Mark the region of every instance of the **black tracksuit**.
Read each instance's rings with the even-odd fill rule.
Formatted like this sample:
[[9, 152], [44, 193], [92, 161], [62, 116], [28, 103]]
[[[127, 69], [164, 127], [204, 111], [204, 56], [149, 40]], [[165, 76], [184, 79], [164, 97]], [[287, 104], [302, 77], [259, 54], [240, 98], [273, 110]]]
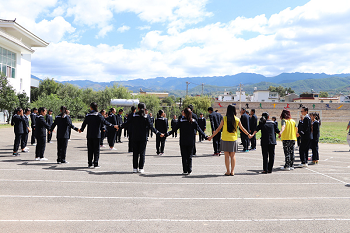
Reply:
[[[194, 136], [194, 139], [193, 152], [194, 157], [196, 154], [196, 143], [195, 145], [197, 130]], [[195, 119], [198, 124], [198, 116], [194, 113], [192, 111], [192, 119]]]
[[136, 169], [142, 169], [144, 168], [145, 158], [145, 153], [147, 141], [147, 130], [151, 129], [153, 132], [160, 135], [160, 131], [159, 133], [153, 126], [145, 114], [145, 116], [143, 116], [138, 113], [133, 113], [135, 114], [130, 114], [129, 113], [127, 122], [123, 123], [124, 124], [120, 127], [123, 128], [128, 128], [129, 132], [129, 138], [132, 142], [131, 147], [132, 145], [133, 159], [133, 168]]
[[[246, 132], [250, 132], [249, 115], [248, 116], [245, 112], [243, 115], [242, 114], [240, 119], [242, 126], [248, 131]], [[240, 130], [243, 147], [243, 150], [246, 151], [248, 150], [249, 142], [249, 137]]]
[[[124, 137], [128, 137], [128, 131], [126, 127], [124, 130]], [[124, 122], [123, 122], [124, 124], [127, 120], [127, 118], [125, 115], [124, 118]]]
[[36, 114], [32, 112], [30, 115], [31, 125], [32, 132], [31, 137], [31, 144], [35, 144], [35, 138], [36, 140], [35, 133], [35, 126], [37, 114]]
[[[167, 133], [168, 129], [168, 127], [167, 118], [162, 117], [155, 119], [155, 130], [156, 128], [159, 132], [164, 134]], [[156, 152], [158, 156], [160, 153], [164, 153], [165, 141], [165, 137], [160, 137], [160, 135], [156, 135]]]
[[[211, 125], [212, 133], [218, 128], [220, 124], [223, 119], [222, 115], [216, 112], [212, 112], [209, 116], [210, 121]], [[219, 131], [213, 138], [213, 144], [214, 152], [215, 154], [220, 153], [220, 148], [221, 132], [222, 130]]]
[[108, 132], [107, 129], [107, 127], [103, 124], [101, 127], [101, 135], [100, 142], [100, 146], [103, 146], [103, 143], [104, 139], [106, 136]]
[[[171, 128], [173, 129], [176, 124], [177, 124], [178, 120], [179, 119], [172, 119], [171, 122]], [[177, 131], [173, 131], [172, 137], [175, 137], [176, 139], [177, 135]]]
[[[203, 117], [198, 119], [198, 124], [199, 126], [202, 130], [204, 132], [206, 128], [206, 119]], [[202, 135], [199, 135], [199, 141], [202, 141], [204, 139]]]
[[[149, 119], [153, 127], [154, 127], [155, 120], [153, 116], [149, 116]], [[150, 128], [149, 130], [149, 134], [151, 137], [152, 139], [153, 135], [153, 132]]]
[[[252, 134], [255, 130], [256, 132], [257, 126], [257, 116], [255, 114], [250, 117], [249, 127], [250, 125], [250, 134]], [[251, 145], [251, 149], [256, 149], [256, 135], [254, 135], [254, 137], [250, 139]]]
[[24, 132], [21, 138], [21, 149], [24, 150], [27, 145], [29, 130], [29, 119], [27, 115], [25, 115], [23, 116], [24, 120], [23, 129]]
[[46, 145], [46, 129], [50, 131], [50, 127], [46, 122], [43, 115], [38, 115], [35, 120], [35, 136], [37, 140], [35, 155], [36, 158], [44, 158], [44, 154]]
[[14, 131], [15, 135], [14, 146], [13, 151], [16, 152], [18, 151], [22, 136], [23, 136], [24, 132], [24, 128], [25, 122], [24, 117], [16, 114], [12, 117], [11, 121], [11, 125], [14, 126]]
[[[119, 114], [117, 114], [116, 117], [116, 122], [119, 127], [123, 124], [123, 119], [121, 115]], [[121, 142], [121, 135], [122, 131], [120, 128], [116, 133], [116, 142], [122, 143]]]
[[[46, 123], [51, 127], [53, 123], [53, 120], [52, 115], [47, 114], [45, 117], [46, 117]], [[52, 133], [49, 134], [48, 132], [47, 137], [47, 142], [50, 142], [52, 137]]]
[[93, 110], [91, 112], [86, 115], [83, 123], [80, 130], [83, 132], [87, 124], [88, 125], [86, 137], [87, 137], [88, 157], [88, 165], [90, 166], [94, 165], [95, 167], [98, 166], [99, 157], [100, 151], [101, 125], [104, 124], [110, 127], [114, 126], [113, 125], [107, 121], [105, 119], [100, 113]]
[[191, 173], [192, 171], [192, 163], [193, 147], [195, 143], [195, 139], [196, 131], [197, 131], [203, 136], [207, 139], [208, 138], [205, 134], [201, 129], [195, 119], [192, 119], [192, 122], [188, 122], [186, 118], [182, 117], [181, 117], [178, 122], [174, 127], [172, 130], [167, 133], [167, 136], [171, 135], [174, 131], [178, 131], [176, 130], [180, 129], [180, 134], [179, 141], [181, 154], [182, 158], [183, 172], [186, 173]]
[[312, 137], [311, 141], [312, 157], [312, 161], [318, 161], [319, 159], [318, 145], [320, 134], [320, 125], [319, 121], [316, 121], [312, 122]]
[[266, 172], [272, 172], [274, 161], [275, 153], [276, 137], [276, 133], [280, 132], [277, 126], [273, 121], [269, 120], [267, 120], [265, 124], [260, 123], [256, 128], [254, 131], [257, 131], [261, 130], [261, 144], [263, 159], [263, 170]]
[[308, 152], [310, 148], [311, 138], [311, 120], [309, 116], [310, 115], [306, 115], [302, 121], [301, 120], [298, 126], [298, 133], [299, 133], [301, 137], [300, 142], [299, 152], [300, 156], [300, 160], [302, 164], [307, 164], [308, 162]]
[[57, 131], [56, 135], [57, 141], [57, 162], [65, 163], [66, 161], [66, 154], [69, 137], [69, 133], [70, 129], [75, 129], [73, 130], [78, 131], [78, 128], [73, 125], [72, 124], [68, 117], [64, 114], [61, 114], [57, 116], [56, 117], [54, 122], [51, 126], [51, 135], [52, 133], [57, 124]]
[[[108, 141], [109, 147], [112, 148], [114, 147], [114, 145], [116, 138], [116, 129], [111, 126], [112, 127], [108, 127], [107, 139]], [[107, 121], [113, 125], [117, 125], [117, 119], [115, 115], [116, 114], [111, 113], [106, 119]]]

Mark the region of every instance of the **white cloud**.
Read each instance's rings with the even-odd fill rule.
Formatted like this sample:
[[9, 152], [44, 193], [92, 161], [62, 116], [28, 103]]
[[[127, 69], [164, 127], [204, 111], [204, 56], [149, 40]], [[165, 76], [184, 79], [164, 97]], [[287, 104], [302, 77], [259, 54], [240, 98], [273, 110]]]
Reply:
[[123, 26], [118, 28], [117, 31], [121, 33], [122, 33], [129, 30], [131, 28], [128, 26], [123, 25]]
[[45, 19], [38, 23], [34, 25], [33, 32], [42, 38], [46, 41], [51, 42], [59, 42], [64, 37], [66, 33], [71, 33], [75, 32], [75, 28], [71, 26], [72, 25], [63, 18], [63, 17], [59, 16], [54, 18], [54, 19], [50, 21], [46, 20]]
[[145, 25], [146, 26], [140, 26], [136, 28], [139, 30], [150, 30], [151, 28], [151, 26]]
[[96, 38], [104, 38], [108, 32], [112, 31], [114, 27], [112, 26], [114, 25], [108, 25], [104, 27], [99, 31], [99, 32], [97, 36], [94, 37]]

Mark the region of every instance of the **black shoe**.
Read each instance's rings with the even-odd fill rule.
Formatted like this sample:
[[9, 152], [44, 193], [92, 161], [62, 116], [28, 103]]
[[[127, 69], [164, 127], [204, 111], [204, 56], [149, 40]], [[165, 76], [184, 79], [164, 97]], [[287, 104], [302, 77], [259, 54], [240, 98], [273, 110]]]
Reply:
[[59, 162], [58, 160], [57, 164], [61, 164], [63, 162]]

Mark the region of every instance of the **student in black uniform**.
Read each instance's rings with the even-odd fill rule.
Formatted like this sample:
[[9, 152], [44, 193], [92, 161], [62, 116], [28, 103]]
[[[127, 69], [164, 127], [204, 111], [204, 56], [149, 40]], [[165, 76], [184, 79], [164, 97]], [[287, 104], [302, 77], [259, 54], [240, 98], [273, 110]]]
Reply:
[[[172, 120], [171, 121], [171, 128], [173, 129], [177, 123], [178, 121], [178, 120], [176, 116], [177, 115], [174, 115]], [[175, 138], [173, 137], [177, 138], [177, 131], [173, 131], [172, 137]]]
[[46, 144], [46, 129], [49, 130], [50, 130], [50, 126], [46, 123], [45, 118], [44, 118], [47, 113], [47, 111], [45, 107], [42, 107], [38, 109], [38, 111], [39, 115], [36, 117], [35, 122], [35, 136], [37, 140], [37, 142], [35, 154], [35, 160], [45, 161], [48, 160], [48, 159], [44, 157], [44, 155]]
[[[116, 150], [116, 148], [114, 148], [114, 144], [116, 139], [116, 133], [117, 131], [112, 127], [114, 126], [111, 126], [106, 129], [108, 129], [108, 133], [107, 135], [108, 143], [111, 151], [112, 150]], [[117, 119], [115, 115], [116, 111], [115, 108], [111, 108], [109, 112], [109, 115], [107, 119], [106, 120], [113, 125], [117, 125]]]
[[251, 138], [260, 130], [261, 130], [261, 146], [263, 158], [263, 170], [262, 174], [272, 173], [275, 155], [276, 135], [276, 133], [280, 133], [279, 129], [278, 129], [276, 124], [271, 120], [269, 119], [269, 115], [267, 112], [263, 112], [261, 120], [260, 118], [259, 124], [254, 131], [253, 134], [248, 137]]
[[19, 147], [21, 139], [24, 133], [24, 129], [25, 121], [23, 117], [23, 112], [22, 108], [17, 108], [15, 111], [15, 113], [12, 118], [11, 121], [11, 125], [14, 126], [14, 130], [15, 136], [13, 152], [13, 156], [19, 156], [20, 154], [18, 152]]
[[[127, 128], [124, 128], [124, 138], [128, 137], [128, 133]], [[124, 119], [123, 123], [125, 123], [127, 121], [128, 115], [127, 113], [124, 117]]]
[[271, 118], [273, 122], [277, 125], [277, 129], [278, 127], [278, 122], [276, 117], [274, 116]]
[[[164, 118], [164, 112], [163, 110], [159, 110], [159, 111], [157, 114], [157, 118], [155, 121], [155, 129], [156, 129], [161, 133], [165, 134], [166, 133], [168, 128], [167, 123], [167, 118]], [[165, 137], [160, 137], [160, 135], [156, 135], [156, 151], [157, 155], [163, 155], [164, 153], [165, 141]]]
[[27, 108], [24, 110], [24, 114], [23, 116], [24, 120], [23, 129], [24, 132], [21, 138], [21, 149], [23, 153], [25, 153], [29, 152], [29, 148], [27, 147], [28, 135], [31, 131], [29, 127], [29, 118], [28, 116], [30, 115], [31, 111], [29, 108]]
[[[154, 127], [155, 120], [152, 113], [149, 113], [149, 118], [152, 125]], [[149, 134], [151, 137], [152, 139], [153, 135], [153, 131], [150, 129], [148, 130], [150, 131]]]
[[298, 132], [301, 138], [300, 141], [301, 141], [299, 149], [300, 158], [301, 164], [297, 166], [302, 167], [307, 167], [308, 165], [308, 153], [310, 148], [311, 138], [311, 120], [308, 114], [308, 108], [304, 106], [301, 110], [302, 118], [301, 124], [298, 125]]
[[[197, 124], [198, 122], [198, 117], [194, 112], [194, 108], [192, 104], [190, 104], [189, 106], [188, 104], [188, 109], [189, 107], [192, 113], [192, 118], [196, 120]], [[194, 144], [193, 149], [193, 156], [196, 156], [196, 144], [194, 143]], [[196, 136], [197, 132], [196, 133], [194, 136], [194, 142], [195, 142], [196, 140]]]
[[[128, 124], [128, 127], [127, 127], [129, 135], [128, 147], [128, 151], [129, 153], [133, 152], [133, 147], [132, 142], [133, 144], [132, 139], [132, 135], [131, 135], [133, 131], [132, 128], [133, 127], [132, 124]], [[133, 116], [136, 111], [136, 108], [137, 107], [133, 106], [131, 107], [131, 111], [128, 116], [128, 120]]]
[[[103, 148], [105, 147], [103, 143], [105, 136], [106, 138], [107, 133], [107, 129], [106, 125], [102, 124], [101, 127], [101, 136], [100, 143], [100, 147], [104, 147]], [[105, 118], [106, 118], [106, 112], [103, 108], [100, 112], [101, 115]]]
[[57, 115], [54, 122], [51, 126], [51, 135], [57, 124], [57, 131], [56, 135], [57, 139], [57, 163], [59, 164], [64, 163], [68, 163], [66, 160], [66, 153], [68, 144], [69, 136], [69, 129], [73, 129], [78, 132], [78, 128], [74, 126], [68, 118], [66, 113], [67, 109], [65, 106], [61, 106], [60, 110], [61, 114]]
[[31, 114], [30, 113], [31, 126], [32, 130], [31, 139], [31, 145], [33, 146], [37, 145], [35, 143], [35, 122], [37, 115], [38, 110], [37, 108], [33, 108]]
[[312, 138], [311, 141], [312, 159], [312, 163], [310, 164], [318, 164], [319, 158], [318, 144], [320, 135], [320, 118], [318, 113], [315, 112], [310, 114], [311, 122], [311, 134]]
[[[216, 112], [214, 112], [212, 107], [209, 107], [208, 109], [210, 122], [211, 124], [212, 133], [216, 131], [216, 129], [220, 126], [221, 122], [223, 119], [222, 115]], [[220, 149], [221, 131], [223, 130], [220, 130], [213, 138], [213, 144], [214, 152], [213, 156], [220, 156]]]
[[[51, 127], [53, 123], [52, 113], [54, 112], [50, 109], [49, 108], [48, 113], [45, 117], [46, 119], [46, 123]], [[47, 141], [48, 143], [52, 143], [51, 141], [52, 137], [52, 133], [49, 133], [48, 131], [47, 137]]]
[[91, 102], [90, 107], [91, 111], [86, 115], [83, 123], [80, 129], [78, 130], [81, 134], [84, 130], [87, 124], [88, 125], [86, 137], [87, 137], [88, 157], [88, 167], [91, 168], [98, 168], [100, 167], [98, 163], [99, 161], [100, 148], [101, 128], [102, 124], [104, 124], [110, 127], [117, 129], [117, 125], [113, 125], [107, 121], [105, 119], [98, 111], [96, 102]]
[[[67, 109], [66, 112], [67, 117], [70, 122], [71, 125], [72, 123], [72, 122], [70, 114], [70, 110]], [[70, 140], [71, 136], [71, 128], [69, 128], [69, 137], [68, 141], [72, 141]]]
[[192, 118], [192, 112], [190, 108], [185, 108], [184, 111], [185, 116], [179, 119], [178, 123], [177, 123], [171, 131], [167, 133], [167, 136], [171, 135], [174, 131], [178, 131], [176, 130], [180, 129], [180, 138], [179, 136], [180, 144], [180, 148], [182, 160], [183, 170], [183, 175], [190, 175], [192, 172], [192, 164], [193, 146], [195, 143], [195, 135], [197, 131], [203, 136], [207, 139], [209, 138], [205, 134], [200, 128], [196, 120]]
[[[200, 128], [201, 128], [204, 133], [206, 129], [206, 120], [203, 116], [203, 113], [200, 113], [200, 115], [198, 119], [198, 124]], [[204, 139], [202, 135], [199, 135], [199, 142], [202, 142]]]
[[[119, 109], [118, 114], [116, 116], [116, 121], [118, 126], [120, 127], [123, 123], [123, 119], [122, 115], [123, 113], [123, 109]], [[121, 140], [121, 134], [122, 130], [118, 130], [116, 133], [116, 143], [122, 143]]]
[[[249, 132], [250, 132], [249, 117], [249, 116], [250, 115], [246, 114], [246, 110], [247, 109], [243, 108], [241, 110], [241, 116], [240, 121], [243, 127]], [[241, 136], [243, 147], [243, 152], [249, 152], [248, 148], [249, 144], [249, 140], [248, 136], [241, 132]]]
[[133, 153], [133, 174], [138, 172], [142, 173], [144, 172], [145, 154], [146, 147], [147, 141], [147, 130], [150, 129], [158, 135], [165, 136], [161, 133], [152, 127], [154, 126], [151, 124], [144, 111], [146, 107], [144, 103], [138, 103], [138, 112], [135, 112], [132, 116], [131, 113], [128, 117], [128, 121], [121, 126], [120, 129], [128, 127], [131, 125], [133, 126], [129, 130], [129, 137], [132, 141]]
[[[257, 128], [257, 116], [255, 114], [255, 109], [251, 109], [250, 114], [250, 120], [249, 124], [250, 128], [250, 134], [253, 134], [254, 130], [255, 132]], [[256, 136], [254, 135], [250, 140], [251, 146], [251, 150], [256, 150]]]

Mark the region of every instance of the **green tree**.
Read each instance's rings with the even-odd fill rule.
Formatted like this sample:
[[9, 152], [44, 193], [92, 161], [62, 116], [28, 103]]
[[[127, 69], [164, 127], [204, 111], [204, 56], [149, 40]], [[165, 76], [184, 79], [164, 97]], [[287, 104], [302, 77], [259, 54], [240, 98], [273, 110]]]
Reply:
[[190, 96], [186, 96], [184, 100], [183, 101], [183, 107], [187, 107], [190, 104], [192, 104], [194, 109], [194, 113], [198, 114], [197, 115], [201, 112], [204, 114], [208, 113], [207, 112], [208, 106], [209, 108], [212, 104], [212, 100], [210, 97], [206, 96], [193, 96], [195, 97]]
[[21, 93], [18, 93], [17, 95], [19, 102], [19, 107], [21, 107], [23, 109], [28, 108], [30, 107], [29, 98], [25, 92]]
[[59, 110], [60, 108], [63, 104], [61, 99], [55, 94], [45, 95], [45, 94], [39, 96], [38, 100], [32, 103], [32, 106], [37, 108], [41, 107], [45, 107], [48, 109], [52, 109], [54, 115], [58, 115], [60, 112]]
[[328, 97], [329, 96], [328, 92], [325, 91], [321, 91], [319, 95], [319, 97]]
[[139, 99], [139, 101], [145, 103], [146, 107], [149, 111], [150, 112], [152, 112], [154, 116], [155, 116], [157, 112], [161, 109], [160, 105], [160, 101], [161, 102], [159, 98], [153, 95], [148, 95], [140, 94], [135, 97], [137, 99]]
[[45, 95], [48, 96], [52, 94], [57, 94], [58, 91], [61, 87], [62, 89], [63, 84], [55, 82], [54, 79], [46, 78], [46, 79], [42, 81], [41, 80], [38, 88], [32, 89], [31, 96], [31, 101], [33, 102], [37, 100], [41, 95]]
[[286, 94], [295, 93], [294, 90], [293, 90], [289, 87], [290, 88], [285, 88], [281, 86], [276, 87], [272, 86], [270, 86], [268, 90], [272, 92], [276, 92], [278, 93], [280, 97], [286, 96]]
[[0, 109], [6, 110], [9, 112], [8, 119], [8, 123], [14, 109], [19, 106], [19, 101], [17, 96], [12, 86], [10, 85], [9, 84], [7, 77], [3, 75], [1, 75], [0, 78]]

